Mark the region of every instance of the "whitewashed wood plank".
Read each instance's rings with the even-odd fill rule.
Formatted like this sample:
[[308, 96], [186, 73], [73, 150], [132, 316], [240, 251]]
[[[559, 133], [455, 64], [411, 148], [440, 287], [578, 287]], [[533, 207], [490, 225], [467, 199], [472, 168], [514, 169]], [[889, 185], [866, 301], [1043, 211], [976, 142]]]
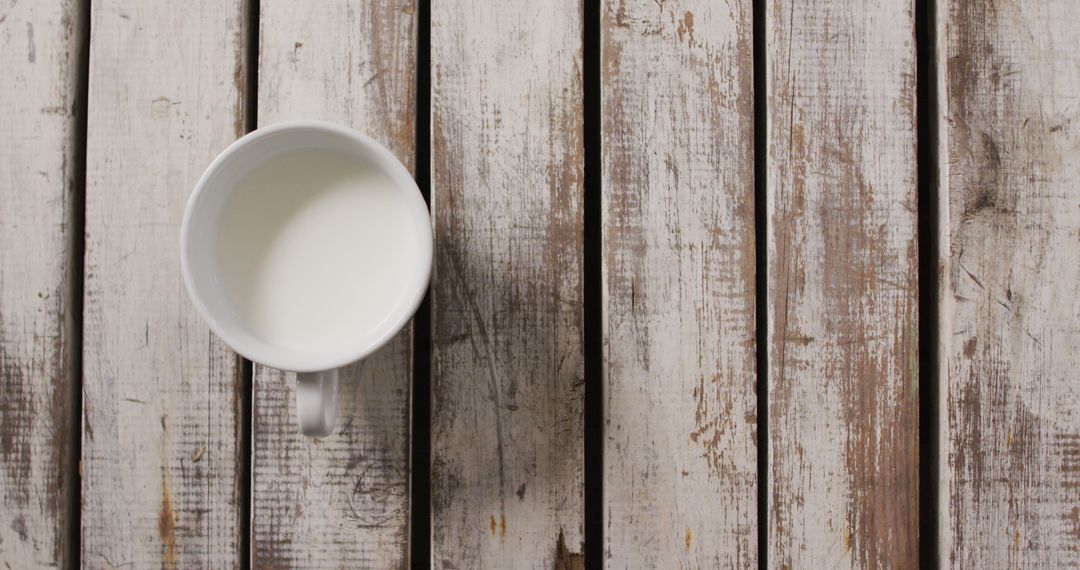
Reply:
[[775, 567], [913, 568], [918, 564], [918, 381], [916, 79], [913, 1], [875, 1], [857, 3], [828, 1], [802, 2], [769, 1], [766, 22], [768, 137], [767, 191], [769, 444], [768, 562]]
[[605, 2], [602, 9], [603, 215], [605, 467], [604, 558], [611, 568], [750, 567], [757, 564], [756, 371], [752, 4], [748, 0], [723, 4], [701, 0], [657, 1]]
[[77, 373], [74, 369], [78, 321], [73, 313], [74, 269], [77, 220], [76, 144], [79, 54], [83, 47], [79, 3], [74, 0], [49, 3], [24, 2], [0, 8], [0, 138], [0, 564], [8, 568], [66, 567], [74, 561], [69, 542], [72, 495], [77, 484], [74, 451], [78, 436], [78, 412], [74, 408]]
[[1066, 0], [1023, 3], [947, 3], [939, 8], [941, 171], [941, 413], [942, 425], [940, 500], [941, 566], [952, 568], [1063, 568], [1080, 566], [1080, 354], [1080, 190], [1080, 51], [1080, 4]]
[[432, 559], [436, 568], [553, 568], [561, 531], [570, 550], [580, 551], [583, 524], [582, 189], [582, 7], [577, 0], [538, 3], [520, 0], [432, 2], [432, 202], [436, 227], [436, 258], [432, 307]]
[[212, 158], [243, 132], [244, 25], [245, 9], [243, 1], [198, 0], [180, 3], [103, 0], [93, 4], [87, 151], [82, 524], [82, 564], [88, 567], [228, 568], [240, 565], [240, 506], [247, 483], [239, 478], [242, 388], [240, 360], [211, 334], [186, 296], [179, 268], [179, 228], [185, 203], [196, 181]]
[[[386, 347], [342, 375], [338, 425], [334, 435], [320, 440], [304, 437], [297, 428], [294, 398], [295, 376], [256, 365], [254, 412], [253, 519], [253, 563], [255, 567], [292, 568], [406, 568], [408, 564], [409, 492], [409, 413], [411, 370], [411, 335], [408, 328]], [[259, 121], [262, 126], [289, 119], [325, 119], [357, 128], [388, 146], [407, 167], [413, 164], [414, 150], [416, 8], [413, 0], [339, 1], [320, 3], [318, 11], [304, 4], [281, 0], [261, 0], [260, 21]]]

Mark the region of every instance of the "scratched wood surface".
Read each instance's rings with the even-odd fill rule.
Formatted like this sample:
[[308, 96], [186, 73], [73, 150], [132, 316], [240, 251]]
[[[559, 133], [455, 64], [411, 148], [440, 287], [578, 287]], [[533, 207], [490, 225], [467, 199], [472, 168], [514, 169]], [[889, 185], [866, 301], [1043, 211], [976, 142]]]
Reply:
[[941, 367], [941, 564], [953, 568], [1060, 568], [1080, 566], [1080, 352], [1080, 191], [1080, 123], [1076, 120], [1080, 105], [1080, 5], [1066, 0], [1033, 3], [950, 3], [940, 16], [942, 210]]
[[[409, 412], [411, 372], [411, 335], [408, 328], [376, 354], [342, 372], [337, 430], [321, 441], [305, 437], [297, 429], [295, 405], [295, 375], [255, 365], [253, 443], [253, 566], [280, 568], [404, 568], [408, 566], [409, 490]], [[412, 0], [340, 1], [321, 3], [319, 9], [286, 0], [263, 0], [260, 4], [260, 55], [258, 113], [260, 126], [291, 119], [326, 119], [359, 129], [387, 146], [407, 167], [413, 164], [415, 99], [415, 5]]]
[[554, 568], [560, 532], [569, 551], [580, 552], [583, 522], [582, 189], [582, 9], [576, 0], [540, 3], [517, 0], [437, 1], [432, 4], [432, 200], [436, 229], [436, 259], [432, 303], [432, 563], [437, 568]]
[[752, 5], [748, 0], [724, 5], [700, 0], [658, 2], [605, 2], [602, 8], [603, 177], [604, 425], [604, 558], [611, 568], [748, 567], [757, 565], [756, 369]]
[[0, 562], [7, 568], [66, 567], [74, 561], [69, 541], [70, 505], [77, 480], [74, 450], [78, 435], [77, 413], [74, 408], [77, 377], [72, 363], [77, 350], [73, 268], [78, 193], [76, 143], [79, 52], [84, 48], [77, 1], [26, 3], [5, 7], [0, 15], [0, 65], [5, 79], [0, 83], [0, 323]]
[[81, 565], [93, 568], [228, 568], [240, 565], [239, 507], [247, 483], [238, 478], [242, 424], [238, 426], [242, 368], [237, 357], [212, 335], [188, 299], [180, 276], [178, 237], [183, 210], [194, 184], [212, 158], [243, 132], [245, 13], [242, 1], [199, 0], [181, 3], [147, 3], [135, 0], [95, 0], [92, 12], [87, 149], [84, 347]]
[[[255, 367], [252, 424], [244, 426], [244, 366], [201, 321], [181, 285], [177, 244], [181, 213], [195, 181], [212, 158], [245, 130], [244, 96], [255, 96], [260, 125], [296, 118], [327, 118], [369, 132], [413, 167], [418, 36], [416, 0], [334, 0], [315, 9], [285, 0], [260, 0], [259, 92], [244, 85], [253, 0], [158, 3], [94, 0], [91, 38], [82, 37], [88, 1], [8, 2], [0, 11], [0, 449], [0, 567], [241, 567], [250, 538], [251, 567], [582, 568], [583, 530], [583, 4], [578, 0], [435, 0], [431, 17], [432, 185], [437, 248], [432, 303], [432, 504], [409, 506], [411, 332], [345, 374], [339, 430], [330, 438], [309, 441], [296, 430], [292, 376]], [[603, 347], [604, 505], [605, 567], [752, 567], [766, 554], [770, 567], [916, 567], [919, 536], [918, 363], [915, 0], [765, 2], [765, 92], [753, 93], [752, 2], [609, 0], [600, 3]], [[1080, 567], [1080, 198], [1080, 140], [1074, 135], [1080, 99], [1080, 6], [1066, 0], [1026, 2], [937, 2], [938, 228], [940, 287], [938, 521], [941, 567]], [[758, 433], [755, 303], [767, 303], [768, 432]], [[766, 103], [765, 228], [755, 228], [754, 97]], [[418, 509], [431, 508], [432, 559], [409, 561], [408, 533]], [[768, 441], [766, 528], [758, 529], [757, 442]], [[81, 154], [85, 142], [85, 236], [79, 236]], [[767, 266], [756, 268], [754, 235], [764, 230]], [[77, 97], [89, 90], [87, 133], [79, 128]], [[80, 50], [90, 44], [89, 85], [80, 85]], [[766, 294], [755, 300], [755, 272], [766, 271]], [[75, 407], [81, 362], [83, 407]], [[252, 479], [240, 477], [250, 456]]]
[[816, 1], [810, 3], [770, 2], [766, 13], [768, 138], [767, 195], [769, 440], [768, 560], [775, 567], [917, 567], [918, 531], [917, 178], [915, 123], [915, 79], [914, 2], [877, 1], [862, 3]]

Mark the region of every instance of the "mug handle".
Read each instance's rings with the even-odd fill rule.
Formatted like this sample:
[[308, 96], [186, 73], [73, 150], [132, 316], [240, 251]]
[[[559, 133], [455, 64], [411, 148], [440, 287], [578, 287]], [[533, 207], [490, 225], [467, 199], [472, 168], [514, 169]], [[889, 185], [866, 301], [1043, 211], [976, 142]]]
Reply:
[[320, 437], [330, 435], [333, 431], [336, 418], [337, 404], [338, 380], [339, 376], [338, 368], [326, 371], [307, 373], [297, 373], [296, 405], [298, 418], [302, 433], [310, 437]]

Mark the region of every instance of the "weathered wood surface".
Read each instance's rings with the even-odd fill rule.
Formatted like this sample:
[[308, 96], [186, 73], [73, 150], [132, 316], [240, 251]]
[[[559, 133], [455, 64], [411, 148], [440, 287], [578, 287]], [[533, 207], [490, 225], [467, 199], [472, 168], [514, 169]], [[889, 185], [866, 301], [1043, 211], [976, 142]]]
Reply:
[[[914, 1], [766, 3], [766, 135], [767, 268], [755, 267], [751, 2], [610, 0], [601, 4], [604, 353], [604, 560], [609, 567], [752, 567], [763, 554], [774, 567], [915, 567], [918, 542], [918, 359]], [[252, 567], [406, 567], [409, 559], [409, 332], [346, 374], [338, 433], [317, 442], [298, 435], [290, 375], [256, 367], [252, 425], [243, 425], [243, 367], [190, 306], [179, 275], [178, 229], [194, 181], [213, 157], [243, 131], [248, 0], [148, 4], [131, 0], [93, 2], [86, 183], [85, 315], [76, 315], [79, 214], [77, 84], [82, 1], [52, 3], [17, 2], [0, 13], [0, 388], [0, 566], [16, 568], [69, 566], [195, 568], [241, 566], [244, 503], [251, 492]], [[581, 568], [582, 533], [582, 4], [437, 0], [432, 7], [433, 198], [437, 238], [433, 301], [432, 566], [439, 568]], [[1080, 206], [1080, 148], [1073, 121], [1080, 105], [1080, 7], [1066, 0], [1035, 3], [938, 2], [939, 225], [940, 315], [939, 563], [949, 568], [1080, 566]], [[416, 0], [339, 1], [313, 9], [283, 0], [261, 0], [259, 123], [318, 117], [351, 125], [386, 143], [407, 166], [415, 155]], [[769, 434], [757, 433], [754, 303], [768, 303]], [[757, 529], [757, 438], [769, 440], [767, 528]], [[81, 553], [67, 538], [78, 470], [71, 445], [82, 437]], [[82, 433], [74, 403], [79, 329], [84, 340]], [[755, 271], [767, 270], [767, 295], [754, 300]], [[757, 552], [757, 532], [767, 532], [767, 553]], [[250, 451], [253, 480], [239, 479]]]
[[722, 5], [702, 0], [660, 1], [605, 2], [602, 8], [603, 179], [604, 423], [604, 558], [611, 568], [748, 567], [757, 565], [756, 372], [752, 3], [745, 0]]
[[768, 560], [773, 567], [914, 568], [918, 553], [918, 395], [916, 80], [913, 2], [877, 1], [858, 3], [822, 1], [804, 3], [771, 1], [766, 12], [768, 140], [767, 204], [768, 304], [769, 457]]
[[74, 361], [77, 322], [73, 313], [74, 267], [77, 220], [76, 144], [79, 53], [83, 48], [77, 1], [47, 3], [25, 2], [0, 9], [0, 69], [4, 70], [0, 90], [0, 564], [8, 568], [66, 567], [73, 559], [68, 539], [72, 493], [77, 483], [73, 452], [79, 434], [74, 407], [76, 384]]
[[582, 190], [582, 8], [576, 0], [540, 3], [517, 0], [438, 1], [432, 3], [432, 60], [433, 206], [436, 228], [436, 257], [432, 310], [432, 487], [433, 563], [436, 568], [554, 568], [560, 531], [570, 551], [580, 551], [583, 521]]
[[[337, 431], [319, 441], [300, 434], [295, 417], [295, 376], [255, 365], [253, 464], [253, 566], [280, 568], [404, 568], [408, 566], [409, 490], [409, 414], [411, 371], [411, 335], [408, 328], [376, 354], [342, 372]], [[318, 8], [285, 0], [261, 0], [258, 115], [260, 126], [291, 119], [325, 119], [356, 128], [385, 144], [407, 167], [413, 164], [414, 152], [416, 9], [413, 0], [341, 1], [320, 4]]]
[[248, 484], [238, 478], [241, 458], [240, 391], [244, 386], [239, 359], [214, 337], [189, 301], [180, 276], [178, 234], [183, 211], [195, 182], [212, 158], [243, 132], [245, 14], [243, 1], [200, 0], [178, 3], [148, 3], [135, 0], [102, 0], [93, 2], [87, 146], [83, 426], [82, 565], [92, 568], [226, 568], [239, 566], [241, 538], [240, 505]]
[[941, 259], [941, 472], [940, 499], [941, 565], [953, 568], [1060, 568], [1080, 566], [1080, 339], [1080, 138], [1076, 119], [1080, 104], [1080, 5], [1067, 0], [1032, 3], [946, 3], [940, 14], [942, 212]]

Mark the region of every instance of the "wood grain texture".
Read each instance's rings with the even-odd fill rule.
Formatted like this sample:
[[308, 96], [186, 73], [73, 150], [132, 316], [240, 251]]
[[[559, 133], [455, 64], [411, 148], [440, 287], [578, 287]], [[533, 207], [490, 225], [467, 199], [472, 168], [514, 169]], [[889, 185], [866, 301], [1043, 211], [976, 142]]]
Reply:
[[582, 193], [582, 8], [576, 0], [538, 3], [521, 0], [438, 0], [432, 3], [432, 67], [433, 205], [436, 227], [436, 257], [432, 309], [432, 485], [433, 563], [436, 568], [555, 568], [560, 531], [570, 551], [580, 552], [583, 520]]
[[605, 456], [604, 558], [610, 568], [667, 568], [752, 567], [757, 564], [756, 371], [752, 4], [748, 0], [721, 4], [700, 0], [658, 2], [609, 0], [602, 7], [603, 248]]
[[85, 40], [80, 31], [77, 1], [45, 3], [26, 2], [0, 8], [0, 65], [5, 79], [0, 83], [0, 565], [9, 568], [67, 567], [74, 561], [69, 543], [70, 505], [77, 481], [73, 455], [78, 436], [77, 411], [73, 409], [77, 387], [73, 358], [77, 352], [73, 293], [75, 282], [74, 251], [77, 208], [76, 149], [79, 53]]
[[1080, 5], [1066, 0], [1033, 3], [949, 2], [939, 10], [942, 84], [941, 121], [942, 191], [941, 326], [942, 444], [940, 496], [941, 565], [950, 568], [1060, 568], [1080, 566], [1080, 333], [1080, 191], [1080, 122], [1076, 121], [1080, 102]]
[[242, 1], [201, 0], [179, 3], [148, 3], [135, 0], [105, 0], [93, 2], [87, 152], [83, 423], [82, 564], [92, 568], [228, 568], [240, 565], [239, 506], [246, 484], [237, 477], [241, 457], [240, 390], [244, 388], [238, 358], [213, 336], [187, 298], [179, 268], [179, 228], [185, 204], [197, 180], [212, 158], [243, 132], [244, 8]]
[[[334, 435], [321, 439], [306, 438], [299, 432], [295, 408], [295, 375], [255, 366], [253, 497], [253, 566], [279, 568], [406, 568], [408, 564], [409, 483], [409, 415], [412, 352], [410, 329], [404, 330], [382, 350], [342, 372], [338, 424]], [[326, 119], [356, 128], [386, 145], [407, 167], [413, 164], [416, 54], [415, 7], [413, 0], [337, 1], [320, 3], [319, 8], [283, 0], [262, 0], [260, 19], [259, 123], [263, 125], [290, 119]]]
[[766, 15], [768, 138], [767, 194], [769, 441], [768, 561], [774, 567], [916, 568], [918, 547], [918, 430], [917, 195], [914, 2], [877, 1], [858, 3], [819, 1], [804, 3], [770, 1]]

